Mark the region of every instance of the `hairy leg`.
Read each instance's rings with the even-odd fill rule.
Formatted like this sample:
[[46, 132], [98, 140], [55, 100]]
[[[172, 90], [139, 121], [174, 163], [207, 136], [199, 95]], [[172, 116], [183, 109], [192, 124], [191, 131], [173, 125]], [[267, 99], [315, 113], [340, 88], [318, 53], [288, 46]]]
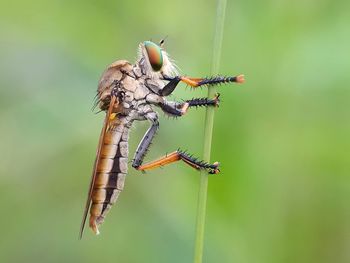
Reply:
[[192, 87], [196, 87], [208, 85], [215, 85], [227, 83], [231, 82], [242, 83], [244, 82], [244, 75], [239, 75], [237, 76], [231, 77], [215, 76], [217, 77], [202, 78], [180, 77], [182, 76], [168, 77], [164, 76], [164, 80], [168, 80], [169, 82], [160, 90], [159, 95], [162, 96], [167, 96], [171, 94], [175, 89], [179, 82], [181, 81]]
[[187, 113], [188, 108], [193, 107], [206, 106], [211, 106], [218, 107], [220, 102], [219, 98], [220, 94], [218, 92], [213, 99], [203, 98], [195, 98], [179, 103], [180, 102], [168, 101], [164, 100], [163, 102], [159, 103], [160, 108], [167, 114], [178, 117], [183, 115]]
[[185, 152], [180, 150], [176, 150], [178, 151], [173, 152], [162, 157], [156, 160], [140, 166], [136, 169], [143, 171], [153, 169], [181, 160], [193, 168], [199, 170], [204, 169], [208, 171], [208, 173], [213, 174], [217, 174], [220, 172], [219, 167], [219, 163], [215, 162], [212, 164], [207, 163], [203, 161], [201, 161]]

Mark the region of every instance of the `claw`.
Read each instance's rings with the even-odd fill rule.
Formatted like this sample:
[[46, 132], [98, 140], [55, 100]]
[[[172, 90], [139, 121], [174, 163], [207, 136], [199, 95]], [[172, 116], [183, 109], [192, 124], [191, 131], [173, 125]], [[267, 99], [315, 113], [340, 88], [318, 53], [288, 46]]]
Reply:
[[245, 77], [242, 73], [240, 76], [239, 74], [236, 78], [236, 82], [239, 83], [244, 83], [245, 81]]
[[213, 106], [218, 107], [220, 103], [220, 98], [219, 100], [220, 94], [221, 93], [216, 93], [216, 94], [213, 99], [215, 103], [215, 105]]
[[220, 168], [219, 170], [220, 163], [218, 162], [214, 162], [211, 166], [210, 164], [210, 168], [207, 170], [209, 170], [208, 173], [211, 174], [219, 174], [220, 172]]

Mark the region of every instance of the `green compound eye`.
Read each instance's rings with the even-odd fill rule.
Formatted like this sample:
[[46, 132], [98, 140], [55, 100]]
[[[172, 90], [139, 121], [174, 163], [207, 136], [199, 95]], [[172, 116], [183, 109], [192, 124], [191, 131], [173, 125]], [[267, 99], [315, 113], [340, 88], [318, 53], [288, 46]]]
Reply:
[[150, 41], [145, 41], [144, 44], [145, 47], [148, 55], [149, 61], [154, 71], [158, 71], [162, 68], [163, 62], [163, 58], [161, 50], [159, 46], [154, 43]]

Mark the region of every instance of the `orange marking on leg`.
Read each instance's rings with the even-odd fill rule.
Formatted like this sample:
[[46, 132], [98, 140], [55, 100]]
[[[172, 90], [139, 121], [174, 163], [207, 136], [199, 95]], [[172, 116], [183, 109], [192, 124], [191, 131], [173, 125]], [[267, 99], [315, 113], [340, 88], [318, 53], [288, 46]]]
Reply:
[[189, 107], [189, 103], [188, 102], [184, 103], [184, 104], [181, 109], [181, 114], [183, 115], [187, 113]]
[[241, 75], [236, 76], [236, 82], [239, 83], [244, 83], [245, 81], [245, 77], [242, 73]]
[[187, 78], [193, 81], [199, 82], [203, 80], [203, 78]]
[[181, 77], [181, 81], [182, 81], [187, 84], [193, 87], [196, 87], [200, 84], [198, 83], [204, 79], [200, 78], [195, 78]]
[[146, 164], [142, 165], [137, 168], [137, 170], [148, 170], [160, 167], [177, 161], [181, 159], [179, 154], [177, 153], [179, 152], [172, 152], [174, 153], [170, 153], [170, 154], [160, 158], [159, 159]]

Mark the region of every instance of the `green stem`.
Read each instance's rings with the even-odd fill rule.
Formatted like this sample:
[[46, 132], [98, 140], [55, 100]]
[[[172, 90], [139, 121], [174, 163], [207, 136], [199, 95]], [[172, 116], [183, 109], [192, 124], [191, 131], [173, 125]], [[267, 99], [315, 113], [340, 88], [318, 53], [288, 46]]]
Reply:
[[[206, 205], [207, 199], [208, 175], [206, 171], [201, 171], [200, 178], [200, 182], [198, 198], [197, 218], [196, 223], [196, 237], [195, 242], [194, 263], [201, 263], [203, 255], [204, 233], [205, 227]], [[220, 59], [224, 25], [226, 4], [226, 0], [217, 0], [216, 26], [215, 29], [214, 42], [211, 73], [214, 75], [218, 73]], [[206, 109], [204, 137], [203, 160], [209, 162], [210, 158], [212, 136], [214, 119], [214, 110], [211, 106]], [[216, 88], [213, 86], [208, 88], [208, 97], [210, 98], [214, 96], [216, 92]]]

